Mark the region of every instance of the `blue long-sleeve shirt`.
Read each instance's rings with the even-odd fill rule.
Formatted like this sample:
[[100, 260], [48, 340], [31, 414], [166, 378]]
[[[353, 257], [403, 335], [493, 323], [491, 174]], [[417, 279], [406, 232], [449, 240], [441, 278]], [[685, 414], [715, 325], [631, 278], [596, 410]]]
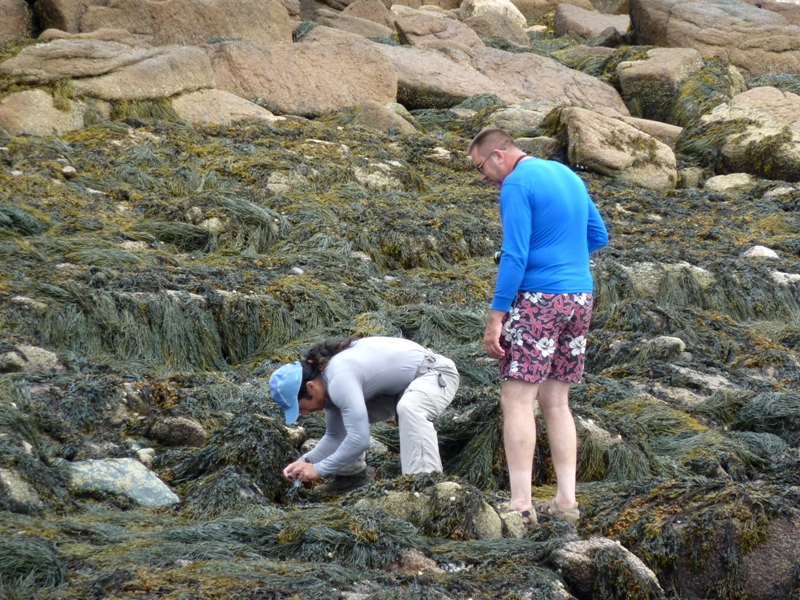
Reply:
[[608, 234], [602, 219], [590, 197], [582, 180], [566, 166], [555, 161], [530, 158], [520, 162], [504, 180], [501, 188], [499, 205], [503, 232], [502, 251], [492, 309], [507, 312], [519, 291], [547, 293], [593, 293], [593, 281], [589, 267], [589, 254], [608, 244]]

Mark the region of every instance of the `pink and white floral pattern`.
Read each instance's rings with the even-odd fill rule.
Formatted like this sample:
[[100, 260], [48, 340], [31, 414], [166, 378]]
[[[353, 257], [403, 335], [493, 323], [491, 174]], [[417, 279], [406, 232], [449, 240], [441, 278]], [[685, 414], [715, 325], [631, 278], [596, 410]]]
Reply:
[[575, 383], [580, 381], [584, 369], [587, 335], [591, 319], [593, 300], [592, 294], [548, 294], [528, 292], [519, 292], [511, 309], [504, 320], [501, 344], [506, 351], [505, 357], [500, 360], [501, 377], [505, 379], [512, 378], [534, 383], [541, 383], [550, 378]]

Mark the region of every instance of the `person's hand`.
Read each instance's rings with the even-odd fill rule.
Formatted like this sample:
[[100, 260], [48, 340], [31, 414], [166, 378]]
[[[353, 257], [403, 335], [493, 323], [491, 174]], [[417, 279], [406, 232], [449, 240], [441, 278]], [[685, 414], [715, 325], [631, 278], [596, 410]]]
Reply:
[[299, 480], [302, 481], [312, 481], [319, 478], [314, 465], [303, 460], [298, 460], [286, 466], [283, 472], [285, 478], [291, 481]]
[[484, 345], [488, 355], [492, 358], [499, 359], [506, 354], [500, 344], [500, 338], [502, 334], [502, 320], [505, 313], [491, 309], [487, 323], [484, 338]]

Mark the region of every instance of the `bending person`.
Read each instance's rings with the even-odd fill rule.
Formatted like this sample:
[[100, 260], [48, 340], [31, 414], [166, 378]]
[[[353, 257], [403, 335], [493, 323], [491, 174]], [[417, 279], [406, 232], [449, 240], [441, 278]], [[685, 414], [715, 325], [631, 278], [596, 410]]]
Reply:
[[314, 449], [285, 467], [283, 474], [289, 480], [310, 481], [324, 475], [326, 482], [314, 489], [324, 494], [337, 494], [352, 490], [367, 482], [365, 454], [370, 445], [370, 423], [382, 421], [396, 415], [399, 427], [402, 474], [442, 471], [437, 435], [432, 422], [450, 404], [458, 388], [460, 377], [453, 361], [407, 339], [384, 337], [328, 339], [303, 352], [303, 359], [280, 367], [270, 377], [271, 396], [284, 409], [287, 424], [293, 423], [298, 416], [325, 409], [326, 432]]

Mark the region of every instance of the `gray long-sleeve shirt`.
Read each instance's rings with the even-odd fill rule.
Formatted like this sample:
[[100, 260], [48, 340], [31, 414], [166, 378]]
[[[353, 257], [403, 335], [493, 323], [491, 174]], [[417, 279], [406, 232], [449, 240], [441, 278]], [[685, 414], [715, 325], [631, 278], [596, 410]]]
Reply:
[[327, 397], [325, 407], [326, 433], [313, 450], [305, 455], [306, 459], [314, 464], [318, 475], [328, 475], [337, 472], [357, 459], [370, 445], [369, 424], [387, 419], [394, 415], [396, 403], [410, 383], [416, 378], [418, 370], [428, 352], [425, 348], [414, 342], [400, 338], [380, 337], [371, 337], [358, 340], [351, 346], [333, 357], [322, 373], [322, 378], [327, 390]]

